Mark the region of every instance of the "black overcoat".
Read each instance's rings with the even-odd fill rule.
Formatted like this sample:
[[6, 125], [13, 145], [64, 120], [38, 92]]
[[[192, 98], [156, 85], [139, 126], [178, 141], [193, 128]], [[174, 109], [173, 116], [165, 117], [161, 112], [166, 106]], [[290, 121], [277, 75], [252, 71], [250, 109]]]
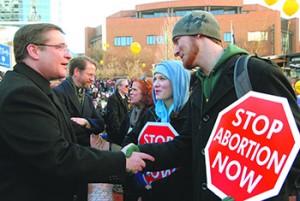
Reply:
[[97, 134], [101, 133], [104, 129], [105, 124], [103, 119], [98, 113], [93, 105], [92, 98], [89, 94], [85, 93], [85, 97], [82, 105], [76, 95], [74, 88], [68, 80], [64, 80], [62, 83], [53, 89], [58, 98], [62, 104], [66, 108], [69, 118], [74, 117], [78, 117], [87, 119], [91, 126], [90, 130], [72, 121], [72, 126], [75, 132], [77, 139], [78, 143], [85, 146], [90, 146], [90, 134]]
[[126, 166], [125, 155], [120, 152], [109, 152], [101, 151], [91, 148], [78, 145], [76, 142], [75, 136], [68, 119], [63, 113], [59, 102], [57, 98], [50, 87], [50, 83], [35, 71], [24, 64], [17, 64], [12, 71], [7, 72], [0, 84], [0, 193], [0, 201], [14, 201], [18, 200], [27, 201], [73, 201], [73, 195], [74, 187], [77, 182], [87, 182], [120, 183], [124, 178]]
[[124, 100], [116, 89], [115, 93], [110, 96], [107, 102], [107, 113], [105, 119], [106, 128], [105, 129], [108, 135], [108, 137], [109, 141], [115, 143], [119, 145], [121, 145], [123, 138], [124, 137], [120, 137], [119, 129], [122, 121], [126, 116], [129, 110], [128, 105], [128, 100], [127, 96], [125, 96]]

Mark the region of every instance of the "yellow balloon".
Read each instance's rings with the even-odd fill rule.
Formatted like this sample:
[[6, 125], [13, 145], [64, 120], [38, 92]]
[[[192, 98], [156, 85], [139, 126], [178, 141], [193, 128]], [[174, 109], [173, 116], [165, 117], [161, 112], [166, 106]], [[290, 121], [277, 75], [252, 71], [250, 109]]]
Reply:
[[300, 94], [300, 81], [298, 81], [296, 82], [294, 88], [295, 86], [295, 92], [296, 90], [297, 94]]
[[130, 48], [132, 53], [137, 54], [139, 53], [141, 49], [141, 45], [137, 42], [134, 42], [132, 43]]
[[278, 0], [265, 0], [266, 3], [270, 6], [276, 3]]
[[296, 0], [286, 0], [286, 1], [283, 6], [283, 11], [286, 15], [291, 16], [296, 13], [299, 8], [299, 5]]
[[147, 65], [144, 63], [142, 63], [142, 67], [145, 67]]

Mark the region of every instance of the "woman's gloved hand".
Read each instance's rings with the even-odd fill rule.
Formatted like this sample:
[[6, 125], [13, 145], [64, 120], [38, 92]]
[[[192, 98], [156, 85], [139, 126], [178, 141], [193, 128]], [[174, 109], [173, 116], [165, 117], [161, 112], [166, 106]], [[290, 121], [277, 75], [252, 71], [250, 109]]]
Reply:
[[228, 196], [224, 198], [223, 197], [222, 201], [234, 201], [234, 199], [230, 196]]
[[132, 143], [129, 144], [121, 149], [121, 151], [125, 154], [126, 158], [132, 157], [131, 156], [134, 151], [135, 152], [140, 152], [140, 150], [138, 146]]

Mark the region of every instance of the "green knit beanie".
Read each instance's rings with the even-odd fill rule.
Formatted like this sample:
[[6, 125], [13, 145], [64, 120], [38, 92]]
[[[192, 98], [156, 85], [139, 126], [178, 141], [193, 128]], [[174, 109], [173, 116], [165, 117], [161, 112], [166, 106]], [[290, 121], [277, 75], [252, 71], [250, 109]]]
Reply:
[[190, 35], [194, 35], [201, 34], [215, 39], [221, 42], [221, 37], [220, 28], [219, 24], [215, 18], [212, 14], [212, 13], [204, 11], [194, 11], [182, 17], [175, 25], [173, 29], [172, 36], [172, 40], [174, 40], [174, 37], [179, 36]]

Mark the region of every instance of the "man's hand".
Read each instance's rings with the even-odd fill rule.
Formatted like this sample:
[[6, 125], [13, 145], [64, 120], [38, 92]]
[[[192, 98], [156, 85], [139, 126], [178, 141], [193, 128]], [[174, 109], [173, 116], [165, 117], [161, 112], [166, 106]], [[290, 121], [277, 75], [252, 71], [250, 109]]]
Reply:
[[100, 135], [91, 134], [90, 137], [90, 141], [91, 147], [102, 150], [109, 150], [109, 142], [102, 138], [102, 136]]
[[148, 154], [144, 153], [132, 152], [132, 153], [131, 157], [127, 158], [126, 159], [126, 170], [133, 173], [138, 173], [136, 172], [142, 171], [142, 170], [146, 165], [145, 161], [143, 160], [147, 160], [154, 161], [155, 159], [155, 158]]
[[137, 173], [138, 171], [142, 171], [142, 170], [146, 165], [147, 164], [143, 161], [145, 160], [149, 160], [152, 161], [156, 160], [151, 155], [143, 153], [136, 153], [140, 151], [137, 145], [130, 143], [122, 149], [122, 151], [125, 155], [127, 159], [126, 160], [126, 167], [127, 171], [134, 173]]
[[91, 126], [89, 122], [84, 118], [76, 117], [71, 117], [71, 120], [82, 126], [86, 128], [90, 128]]

